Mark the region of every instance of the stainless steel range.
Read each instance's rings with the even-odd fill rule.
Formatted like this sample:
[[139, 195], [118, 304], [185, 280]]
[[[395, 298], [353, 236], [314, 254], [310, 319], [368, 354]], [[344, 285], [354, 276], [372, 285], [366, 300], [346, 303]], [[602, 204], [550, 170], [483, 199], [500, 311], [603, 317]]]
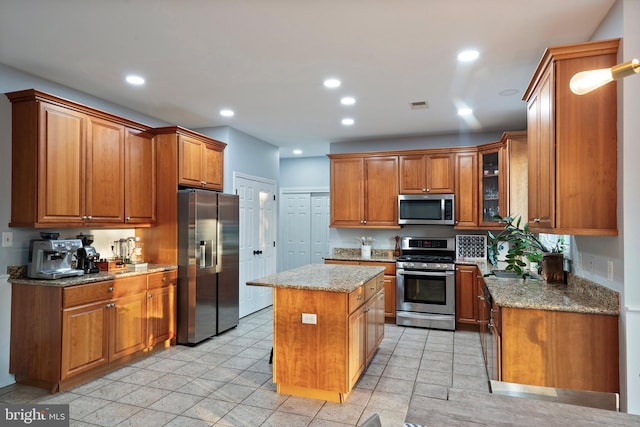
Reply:
[[397, 258], [396, 271], [396, 323], [399, 325], [451, 330], [455, 330], [455, 238], [430, 238], [402, 237], [401, 242], [401, 255]]

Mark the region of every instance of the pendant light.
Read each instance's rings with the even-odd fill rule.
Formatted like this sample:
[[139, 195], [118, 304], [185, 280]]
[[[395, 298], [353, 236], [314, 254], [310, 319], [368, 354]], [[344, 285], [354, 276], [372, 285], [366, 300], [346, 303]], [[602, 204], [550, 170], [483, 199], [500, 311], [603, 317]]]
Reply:
[[585, 71], [577, 73], [570, 79], [570, 88], [573, 93], [579, 95], [583, 95], [592, 91], [614, 80], [626, 77], [640, 72], [640, 62], [637, 58], [633, 60], [620, 64], [614, 66], [610, 68]]

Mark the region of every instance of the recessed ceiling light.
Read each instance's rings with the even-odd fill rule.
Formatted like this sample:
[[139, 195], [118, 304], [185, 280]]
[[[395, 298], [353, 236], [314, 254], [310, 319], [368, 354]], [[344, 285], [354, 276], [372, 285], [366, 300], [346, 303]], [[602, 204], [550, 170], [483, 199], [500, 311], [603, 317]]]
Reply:
[[333, 78], [329, 78], [331, 79], [326, 79], [323, 84], [324, 84], [325, 87], [330, 88], [336, 88], [340, 86], [341, 85], [341, 81], [337, 79]]
[[341, 98], [340, 102], [344, 105], [351, 105], [355, 104], [356, 101], [354, 97], [348, 96]]
[[459, 108], [457, 114], [460, 116], [467, 116], [472, 114], [473, 110], [469, 108]]
[[346, 118], [342, 119], [341, 123], [346, 126], [349, 126], [354, 124], [354, 119], [350, 118]]
[[220, 110], [220, 115], [226, 117], [231, 117], [235, 114], [233, 110], [227, 109], [224, 109]]
[[295, 149], [291, 152], [295, 155], [300, 155], [304, 152], [300, 149]]
[[136, 75], [129, 75], [127, 76], [126, 77], [126, 82], [132, 85], [142, 85], [145, 83], [145, 79], [143, 77]]
[[466, 62], [468, 62], [476, 60], [479, 56], [479, 52], [476, 50], [467, 50], [460, 52], [457, 57], [459, 61]]

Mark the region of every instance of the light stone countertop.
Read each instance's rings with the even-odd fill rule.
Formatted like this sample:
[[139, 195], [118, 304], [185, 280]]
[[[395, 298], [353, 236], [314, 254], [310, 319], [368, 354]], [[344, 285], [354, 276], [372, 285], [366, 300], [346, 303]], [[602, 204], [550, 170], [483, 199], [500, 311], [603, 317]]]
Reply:
[[[494, 301], [501, 307], [547, 310], [609, 315], [619, 315], [620, 310], [619, 299], [619, 294], [615, 291], [574, 275], [570, 274], [567, 284], [551, 284], [542, 279], [500, 278], [493, 276], [487, 276], [483, 277]], [[492, 265], [486, 262], [458, 262], [458, 264], [476, 264], [483, 275], [491, 272]]]
[[247, 285], [294, 289], [349, 293], [355, 290], [379, 274], [385, 271], [384, 266], [362, 266], [331, 264], [310, 264], [250, 281], [247, 281]]
[[142, 271], [108, 272], [103, 272], [87, 274], [80, 276], [76, 276], [51, 280], [43, 279], [34, 279], [26, 277], [11, 278], [7, 281], [14, 284], [33, 285], [63, 287], [75, 285], [92, 283], [139, 275], [166, 271], [177, 270], [177, 266], [153, 264], [149, 264], [146, 270]]

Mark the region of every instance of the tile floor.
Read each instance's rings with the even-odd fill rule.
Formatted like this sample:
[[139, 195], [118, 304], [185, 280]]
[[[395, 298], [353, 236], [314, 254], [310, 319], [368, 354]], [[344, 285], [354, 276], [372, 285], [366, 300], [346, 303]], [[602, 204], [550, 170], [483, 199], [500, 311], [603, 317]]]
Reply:
[[640, 416], [558, 403], [491, 394], [482, 357], [478, 333], [459, 331], [454, 332], [385, 325], [385, 337], [372, 362], [344, 404], [339, 404], [278, 394], [272, 381], [271, 366], [268, 362], [273, 336], [272, 309], [268, 308], [241, 319], [238, 327], [193, 347], [177, 346], [164, 350], [65, 392], [50, 395], [44, 390], [16, 384], [0, 389], [0, 403], [62, 403], [70, 405], [71, 426], [130, 426], [135, 427], [186, 426], [313, 426], [334, 427], [359, 426], [374, 413], [378, 413], [383, 427], [400, 427], [406, 422], [434, 427], [451, 426], [600, 426], [605, 425], [640, 426]]

